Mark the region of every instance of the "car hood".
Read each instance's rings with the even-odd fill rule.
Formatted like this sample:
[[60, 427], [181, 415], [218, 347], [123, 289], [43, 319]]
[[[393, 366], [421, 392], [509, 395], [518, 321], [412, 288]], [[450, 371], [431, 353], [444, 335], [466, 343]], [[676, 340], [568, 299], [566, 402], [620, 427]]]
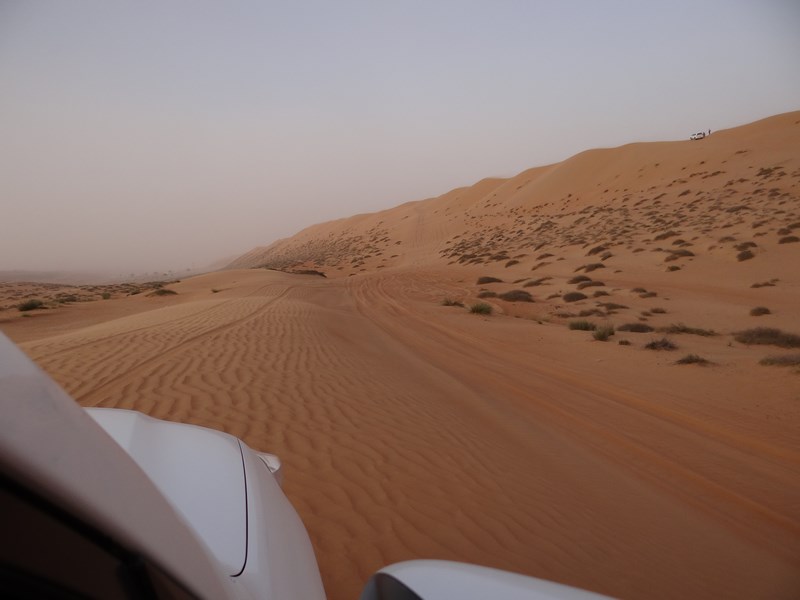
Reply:
[[133, 459], [150, 478], [173, 506], [189, 523], [230, 576], [237, 576], [244, 568], [247, 555], [247, 505], [246, 482], [241, 446], [237, 439], [224, 433], [200, 427], [155, 419], [134, 411], [115, 409], [88, 408], [87, 412]]

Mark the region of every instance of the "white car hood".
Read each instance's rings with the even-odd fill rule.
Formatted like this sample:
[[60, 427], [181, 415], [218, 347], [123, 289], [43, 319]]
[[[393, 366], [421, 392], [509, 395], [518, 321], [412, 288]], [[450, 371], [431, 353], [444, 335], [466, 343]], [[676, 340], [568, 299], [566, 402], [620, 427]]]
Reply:
[[155, 419], [134, 411], [115, 409], [88, 408], [87, 412], [133, 459], [151, 479], [177, 511], [187, 520], [230, 576], [237, 576], [243, 571], [247, 557], [247, 511], [246, 482], [241, 448], [238, 439], [224, 433], [200, 427]]

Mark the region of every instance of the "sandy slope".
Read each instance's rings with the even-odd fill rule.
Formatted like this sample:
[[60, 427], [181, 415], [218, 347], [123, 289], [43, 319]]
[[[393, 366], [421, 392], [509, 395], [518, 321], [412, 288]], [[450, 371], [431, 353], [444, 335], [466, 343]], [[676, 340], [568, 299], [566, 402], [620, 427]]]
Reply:
[[[794, 598], [800, 589], [800, 379], [795, 368], [760, 366], [762, 356], [798, 351], [738, 343], [734, 332], [761, 324], [800, 334], [800, 243], [779, 241], [800, 232], [800, 113], [713, 135], [703, 142], [637, 145], [591, 152], [505, 180], [487, 180], [435, 199], [311, 228], [266, 250], [256, 249], [241, 261], [275, 260], [284, 268], [320, 268], [329, 278], [262, 270], [230, 270], [169, 285], [178, 295], [161, 297], [142, 294], [36, 312], [28, 319], [5, 310], [1, 327], [83, 404], [135, 408], [155, 416], [225, 429], [257, 449], [279, 453], [286, 463], [286, 490], [310, 531], [330, 598], [355, 598], [370, 572], [389, 562], [420, 557], [457, 559], [523, 572], [626, 598]], [[717, 335], [668, 334], [679, 350], [659, 353], [643, 346], [663, 333], [617, 333], [605, 344], [565, 325], [579, 318], [618, 327], [633, 322], [658, 328], [681, 322]], [[440, 303], [445, 297], [471, 305], [481, 292], [530, 291], [535, 303], [485, 298], [495, 309], [490, 318]], [[594, 279], [582, 301], [565, 302], [575, 274]], [[707, 366], [674, 364], [689, 352], [713, 361]], [[751, 242], [752, 259], [736, 260], [743, 242]], [[756, 318], [748, 312], [760, 304], [772, 312]], [[480, 276], [497, 276], [501, 283], [476, 284]], [[694, 254], [669, 259], [679, 249]]]

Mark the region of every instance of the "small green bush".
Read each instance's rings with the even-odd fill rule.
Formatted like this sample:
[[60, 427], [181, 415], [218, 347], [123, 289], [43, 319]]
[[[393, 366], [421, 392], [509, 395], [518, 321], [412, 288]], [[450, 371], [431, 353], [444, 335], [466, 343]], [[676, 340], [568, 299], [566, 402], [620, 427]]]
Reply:
[[570, 322], [568, 326], [570, 330], [593, 331], [597, 328], [596, 324], [589, 321], [583, 320], [579, 320]]
[[470, 306], [470, 312], [474, 314], [491, 315], [493, 310], [492, 306], [487, 303], [480, 302], [474, 304]]
[[44, 308], [44, 301], [37, 299], [30, 299], [19, 304], [17, 307], [20, 312], [24, 312]]

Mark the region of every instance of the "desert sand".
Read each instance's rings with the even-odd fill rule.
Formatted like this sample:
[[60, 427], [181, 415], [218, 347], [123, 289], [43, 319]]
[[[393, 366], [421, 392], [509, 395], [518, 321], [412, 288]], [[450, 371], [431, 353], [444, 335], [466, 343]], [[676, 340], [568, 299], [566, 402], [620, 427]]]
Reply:
[[[237, 435], [253, 448], [279, 454], [285, 463], [285, 490], [309, 530], [330, 599], [356, 598], [370, 573], [388, 563], [413, 558], [455, 559], [516, 571], [623, 598], [796, 598], [800, 590], [800, 365], [759, 365], [769, 355], [791, 364], [800, 352], [791, 336], [776, 339], [788, 347], [740, 342], [737, 333], [760, 326], [800, 336], [800, 111], [714, 134], [703, 141], [638, 144], [592, 151], [506, 179], [487, 179], [439, 197], [315, 226], [237, 259], [229, 269], [168, 284], [169, 296], [114, 288], [108, 300], [57, 302], [55, 289], [45, 299], [51, 308], [20, 313], [11, 307], [18, 299], [45, 292], [18, 283], [5, 285], [0, 327], [84, 406], [133, 408], [157, 417], [212, 427]], [[603, 342], [590, 331], [569, 328], [578, 320], [617, 331]], [[504, 300], [503, 292], [530, 292], [532, 302]], [[676, 349], [652, 351], [645, 346], [666, 337]], [[472, 314], [468, 308], [482, 300], [493, 314]], [[708, 361], [679, 364], [689, 354]], [[652, 331], [623, 331], [632, 324]]]

